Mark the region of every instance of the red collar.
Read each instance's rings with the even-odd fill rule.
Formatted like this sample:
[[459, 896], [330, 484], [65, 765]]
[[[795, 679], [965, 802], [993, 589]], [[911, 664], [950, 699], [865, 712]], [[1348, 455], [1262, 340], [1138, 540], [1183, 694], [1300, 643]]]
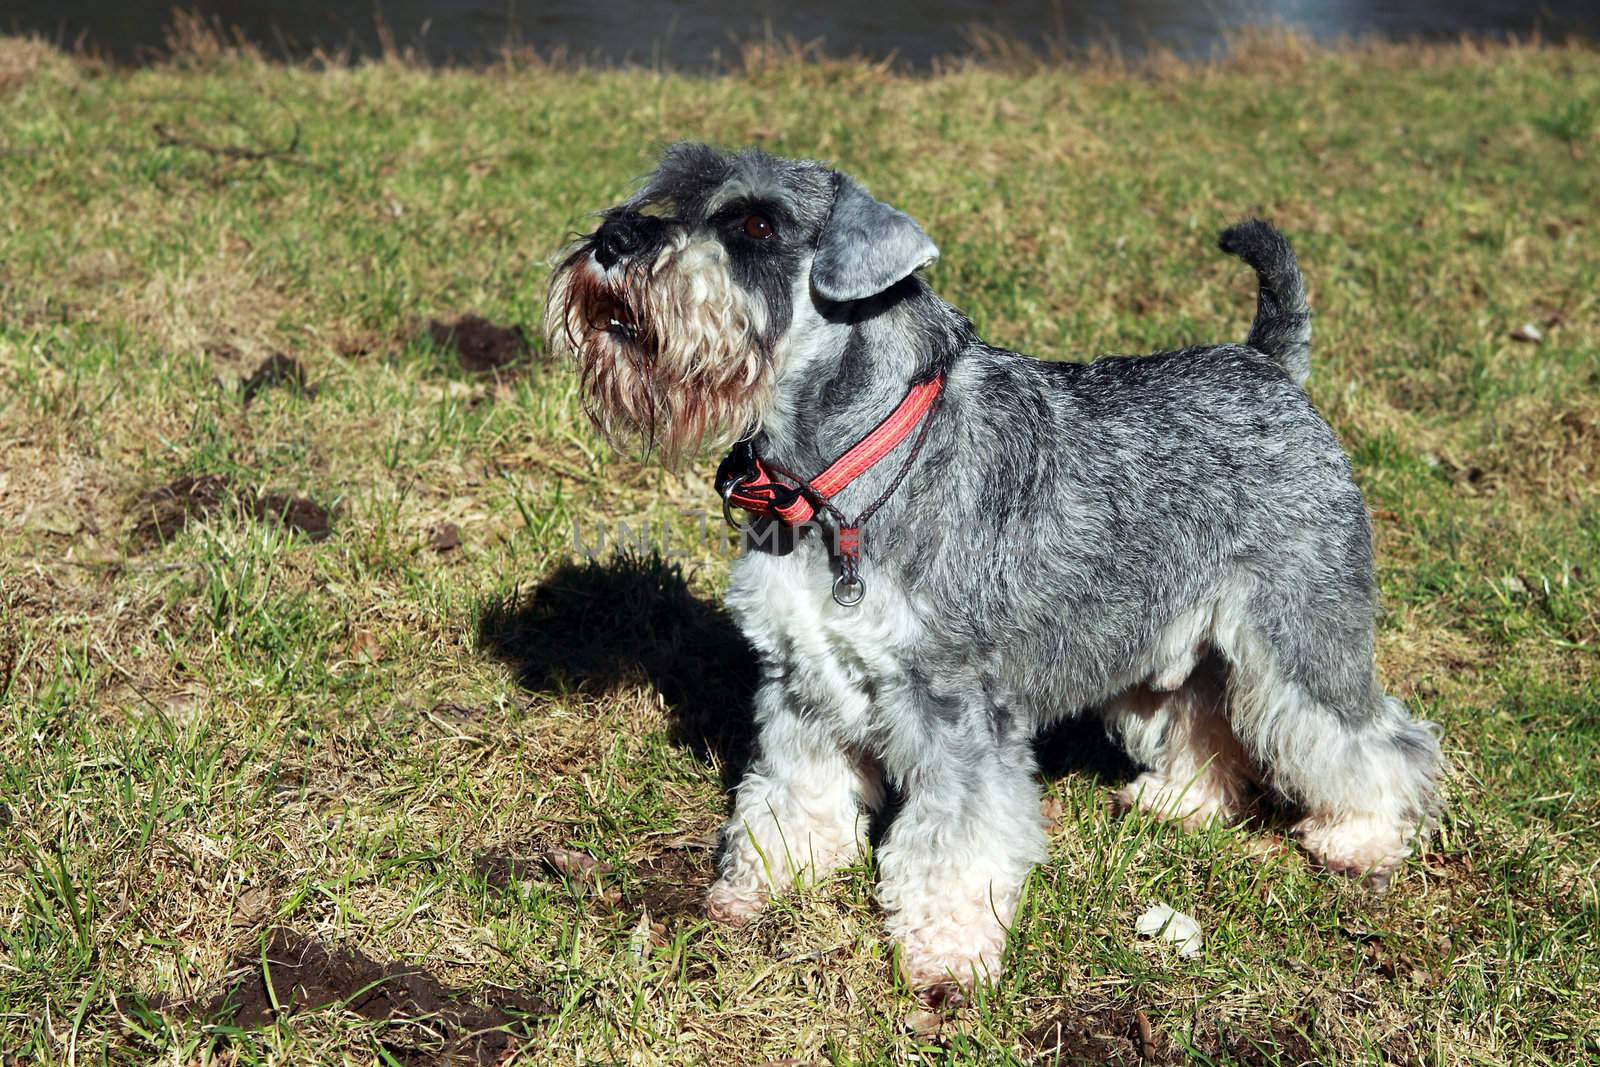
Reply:
[[944, 381], [942, 375], [912, 387], [897, 407], [874, 429], [818, 475], [808, 481], [759, 457], [749, 440], [736, 445], [719, 467], [715, 485], [726, 503], [758, 516], [775, 518], [792, 527], [808, 522], [822, 509], [832, 514], [840, 528], [858, 528], [898, 485], [916, 456], [914, 448], [899, 476], [881, 500], [853, 522], [847, 522], [830, 501], [890, 453], [922, 423], [924, 430], [918, 437], [919, 447], [926, 430], [926, 417], [940, 398]]

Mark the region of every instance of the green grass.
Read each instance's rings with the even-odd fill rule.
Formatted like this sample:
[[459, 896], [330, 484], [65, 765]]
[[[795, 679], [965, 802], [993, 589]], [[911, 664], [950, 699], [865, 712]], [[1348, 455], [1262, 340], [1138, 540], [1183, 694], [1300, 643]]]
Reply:
[[[1076, 1056], [1137, 1062], [1136, 1012], [1150, 1022], [1157, 1059], [1203, 1063], [1571, 1064], [1600, 1058], [1600, 230], [1599, 57], [1575, 48], [1374, 48], [1340, 53], [1258, 38], [1210, 68], [997, 65], [905, 78], [863, 65], [757, 56], [722, 80], [510, 64], [481, 73], [421, 71], [396, 62], [312, 71], [201, 51], [138, 73], [102, 70], [21, 41], [0, 41], [0, 1053], [14, 1063], [389, 1063], [460, 1046], [464, 1005], [544, 1004], [510, 1016], [515, 1062], [1026, 1062], [1049, 1057], [1051, 1022]], [[743, 735], [744, 661], [717, 603], [727, 545], [693, 543], [713, 458], [668, 471], [609, 450], [582, 418], [572, 373], [541, 358], [499, 378], [468, 375], [426, 328], [472, 311], [537, 338], [549, 256], [591, 211], [623, 196], [663, 144], [686, 137], [830, 159], [918, 218], [944, 249], [931, 280], [995, 342], [1066, 359], [1244, 336], [1254, 281], [1211, 247], [1216, 230], [1250, 212], [1272, 217], [1295, 239], [1318, 317], [1312, 394], [1350, 451], [1375, 520], [1384, 597], [1379, 664], [1388, 687], [1447, 730], [1452, 798], [1436, 840], [1382, 898], [1314, 872], [1267, 827], [1187, 835], [1104, 811], [1112, 783], [1089, 729], [1060, 738], [1052, 860], [1032, 881], [1004, 982], [931, 1032], [913, 1032], [863, 864], [735, 933], [692, 916]], [[360, 996], [242, 1028], [208, 1005], [259, 978], [268, 930], [282, 927], [373, 963], [424, 969], [446, 997], [385, 1014]], [[675, 570], [644, 561], [574, 562], [573, 523], [671, 526], [686, 549]], [[135, 537], [147, 493], [182, 476], [225, 475], [233, 494], [164, 541]], [[1134, 935], [1134, 918], [1156, 898], [1200, 919], [1207, 951], [1192, 961]], [[332, 535], [313, 541], [248, 506], [256, 489], [302, 496], [331, 511]], [[274, 351], [300, 361], [314, 390], [269, 389], [244, 406], [238, 383]], [[564, 879], [534, 859], [553, 847], [592, 855], [609, 869]], [[460, 549], [430, 546], [445, 523], [460, 528]], [[1510, 339], [1531, 321], [1543, 344]]]

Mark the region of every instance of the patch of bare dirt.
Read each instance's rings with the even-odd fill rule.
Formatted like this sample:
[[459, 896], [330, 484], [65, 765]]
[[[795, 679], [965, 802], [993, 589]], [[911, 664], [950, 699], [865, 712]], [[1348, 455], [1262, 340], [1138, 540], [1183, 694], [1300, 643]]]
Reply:
[[461, 368], [472, 373], [496, 373], [526, 361], [532, 352], [521, 326], [500, 327], [477, 315], [466, 315], [451, 323], [431, 320], [427, 332], [436, 346], [456, 352]]
[[563, 877], [580, 884], [598, 887], [601, 880], [612, 872], [611, 866], [584, 853], [568, 849], [536, 847], [512, 853], [486, 852], [474, 858], [473, 871], [483, 877], [486, 883], [495, 888], [504, 889], [514, 882]]
[[622, 871], [577, 850], [530, 845], [506, 851], [487, 851], [475, 856], [471, 869], [491, 887], [504, 890], [516, 882], [566, 880], [593, 902], [607, 908], [626, 907], [645, 910], [653, 921], [668, 927], [680, 920], [695, 920], [701, 917], [704, 894], [713, 879], [713, 847], [708, 843], [695, 842], [685, 847], [671, 847]]
[[[1137, 1065], [1175, 1066], [1191, 1062], [1189, 1050], [1154, 1025], [1144, 1010], [1113, 1006], [1087, 1010], [1065, 1010], [1044, 1020], [1025, 1032], [1024, 1043], [1041, 1064], [1107, 1064], [1130, 1067]], [[1260, 1030], [1234, 1031], [1221, 1026], [1204, 1026], [1201, 1033], [1188, 1035], [1188, 1043], [1209, 1062], [1223, 1062], [1246, 1067], [1287, 1067], [1295, 1064], [1323, 1062], [1319, 1052], [1302, 1031], [1287, 1023], [1271, 1022]]]
[[334, 350], [341, 356], [347, 359], [363, 359], [383, 349], [383, 344], [375, 335], [364, 333], [354, 333], [339, 337], [334, 343]]
[[332, 516], [328, 510], [308, 498], [273, 492], [255, 494], [250, 508], [257, 518], [271, 519], [290, 529], [296, 530], [314, 541], [325, 540], [331, 533]]
[[240, 513], [274, 521], [319, 542], [331, 534], [332, 516], [327, 509], [307, 498], [285, 493], [240, 489], [225, 475], [184, 476], [140, 496], [129, 512], [133, 523], [131, 542], [137, 550], [146, 550], [171, 540], [192, 521], [207, 518], [231, 505], [236, 505]]
[[499, 852], [484, 852], [474, 857], [471, 870], [493, 889], [505, 890], [514, 883], [533, 880], [547, 876], [547, 870], [539, 856], [525, 856]]
[[452, 523], [444, 523], [434, 529], [429, 540], [429, 545], [435, 552], [443, 554], [457, 550], [461, 547], [461, 533], [459, 527]]
[[133, 540], [140, 546], [150, 547], [170, 540], [192, 520], [205, 518], [224, 507], [233, 497], [233, 488], [227, 476], [213, 475], [183, 476], [140, 497], [133, 509], [134, 525]]
[[281, 353], [275, 353], [260, 364], [250, 376], [241, 383], [242, 402], [245, 407], [249, 406], [257, 394], [266, 388], [285, 387], [298, 394], [314, 395], [315, 390], [308, 386], [304, 369], [297, 361]]
[[203, 353], [214, 361], [225, 365], [229, 365], [241, 362], [247, 357], [233, 344], [223, 340], [206, 341], [201, 347]]
[[1024, 1034], [1024, 1043], [1043, 1063], [1137, 1065], [1145, 1063], [1177, 1063], [1175, 1059], [1159, 1058], [1153, 1036], [1147, 1039], [1142, 1036], [1139, 1020], [1144, 1013], [1122, 1012], [1110, 1008], [1091, 1012], [1065, 1011], [1036, 1025]]
[[257, 1027], [294, 1014], [336, 1007], [374, 1021], [394, 1023], [382, 1036], [387, 1051], [402, 1063], [500, 1063], [530, 1030], [534, 1020], [554, 1012], [548, 1000], [528, 990], [492, 990], [482, 1003], [444, 984], [425, 970], [395, 962], [379, 963], [358, 952], [324, 944], [295, 930], [279, 927], [268, 933], [263, 952], [240, 952], [235, 958], [222, 990], [183, 1009], [187, 1015], [239, 1027]]
[[701, 917], [705, 894], [714, 878], [713, 862], [714, 848], [681, 848], [668, 850], [636, 866], [633, 871], [640, 880], [637, 893], [625, 895], [647, 909], [652, 919], [669, 926], [677, 920], [696, 920]]

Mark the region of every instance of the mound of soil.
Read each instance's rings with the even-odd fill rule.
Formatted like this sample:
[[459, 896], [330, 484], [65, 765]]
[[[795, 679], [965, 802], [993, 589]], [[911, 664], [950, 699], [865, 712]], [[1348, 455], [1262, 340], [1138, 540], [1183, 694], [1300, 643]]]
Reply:
[[397, 1024], [382, 1037], [387, 1051], [403, 1063], [463, 1062], [485, 1064], [499, 1063], [520, 1035], [529, 1035], [529, 1020], [554, 1012], [548, 1001], [530, 991], [496, 990], [488, 1003], [475, 1003], [463, 991], [449, 988], [426, 971], [398, 963], [381, 964], [358, 952], [325, 945], [288, 927], [270, 930], [262, 952], [240, 952], [233, 961], [233, 971], [223, 991], [202, 1002], [191, 1014], [240, 1027], [260, 1027], [284, 1016], [337, 1006], [371, 1020]]
[[133, 529], [131, 539], [135, 549], [145, 550], [170, 540], [193, 520], [209, 517], [231, 503], [238, 503], [241, 514], [247, 513], [259, 519], [269, 519], [319, 542], [331, 534], [332, 516], [328, 510], [310, 499], [285, 493], [240, 489], [226, 475], [184, 476], [142, 495], [132, 507]]
[[312, 392], [307, 385], [305, 373], [301, 365], [293, 359], [280, 353], [275, 353], [260, 364], [257, 368], [241, 385], [243, 405], [248, 407], [256, 395], [263, 389], [278, 386], [288, 387], [298, 393]]
[[495, 373], [527, 360], [532, 350], [520, 326], [501, 327], [477, 315], [468, 315], [448, 324], [435, 320], [430, 321], [428, 333], [434, 344], [441, 348], [454, 350], [463, 369], [472, 373]]
[[170, 540], [193, 519], [205, 517], [219, 510], [233, 498], [232, 482], [225, 476], [213, 474], [181, 477], [140, 497], [133, 509], [135, 520], [133, 538], [137, 545], [148, 547]]
[[272, 519], [284, 526], [302, 533], [314, 541], [324, 540], [331, 534], [331, 516], [328, 510], [307, 498], [282, 493], [264, 492], [255, 495], [251, 503], [252, 513], [259, 519]]

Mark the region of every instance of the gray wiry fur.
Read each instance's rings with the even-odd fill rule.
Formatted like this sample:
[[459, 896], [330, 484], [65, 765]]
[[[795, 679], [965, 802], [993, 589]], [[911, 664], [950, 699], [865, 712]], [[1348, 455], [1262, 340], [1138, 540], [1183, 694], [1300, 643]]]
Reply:
[[[762, 309], [759, 345], [777, 380], [743, 426], [764, 456], [792, 470], [817, 473], [886, 416], [914, 383], [944, 373], [943, 401], [910, 474], [865, 531], [865, 602], [845, 609], [828, 598], [836, 568], [824, 529], [739, 560], [728, 602], [761, 657], [765, 677], [755, 705], [763, 748], [739, 791], [709, 909], [714, 917], [741, 921], [793, 880], [820, 877], [852, 856], [887, 781], [905, 801], [877, 855], [881, 897], [908, 976], [919, 988], [995, 974], [1026, 871], [1045, 856], [1031, 740], [1044, 726], [1092, 708], [1149, 770], [1122, 795], [1125, 803], [1189, 822], [1238, 816], [1246, 788], [1257, 782], [1302, 806], [1301, 840], [1327, 866], [1383, 881], [1408, 853], [1414, 833], [1434, 807], [1441, 760], [1436, 731], [1383, 693], [1373, 672], [1375, 589], [1368, 518], [1340, 445], [1299, 386], [1308, 371], [1309, 321], [1301, 279], [1288, 243], [1263, 221], [1231, 228], [1221, 242], [1259, 272], [1261, 305], [1247, 342], [1085, 362], [1046, 362], [990, 346], [913, 271], [936, 252], [913, 222], [819, 165], [677, 146], [630, 207], [658, 210], [670, 231], [721, 243], [740, 298]], [[840, 494], [839, 509], [852, 515], [883, 492], [909, 447], [905, 444]], [[764, 243], [745, 240], [738, 221], [752, 211], [772, 218], [778, 234]], [[552, 315], [570, 287], [559, 277], [552, 289]], [[582, 245], [564, 269], [586, 270]]]
[[1251, 220], [1225, 230], [1219, 237], [1219, 246], [1223, 251], [1241, 257], [1256, 271], [1259, 281], [1258, 311], [1246, 342], [1251, 347], [1274, 358], [1298, 385], [1304, 385], [1310, 373], [1310, 313], [1300, 272], [1290, 245], [1271, 225], [1261, 220]]
[[814, 291], [824, 299], [836, 302], [860, 300], [874, 296], [938, 259], [938, 249], [917, 223], [904, 213], [871, 197], [857, 182], [847, 176], [839, 175], [832, 210], [818, 242], [811, 275]]

